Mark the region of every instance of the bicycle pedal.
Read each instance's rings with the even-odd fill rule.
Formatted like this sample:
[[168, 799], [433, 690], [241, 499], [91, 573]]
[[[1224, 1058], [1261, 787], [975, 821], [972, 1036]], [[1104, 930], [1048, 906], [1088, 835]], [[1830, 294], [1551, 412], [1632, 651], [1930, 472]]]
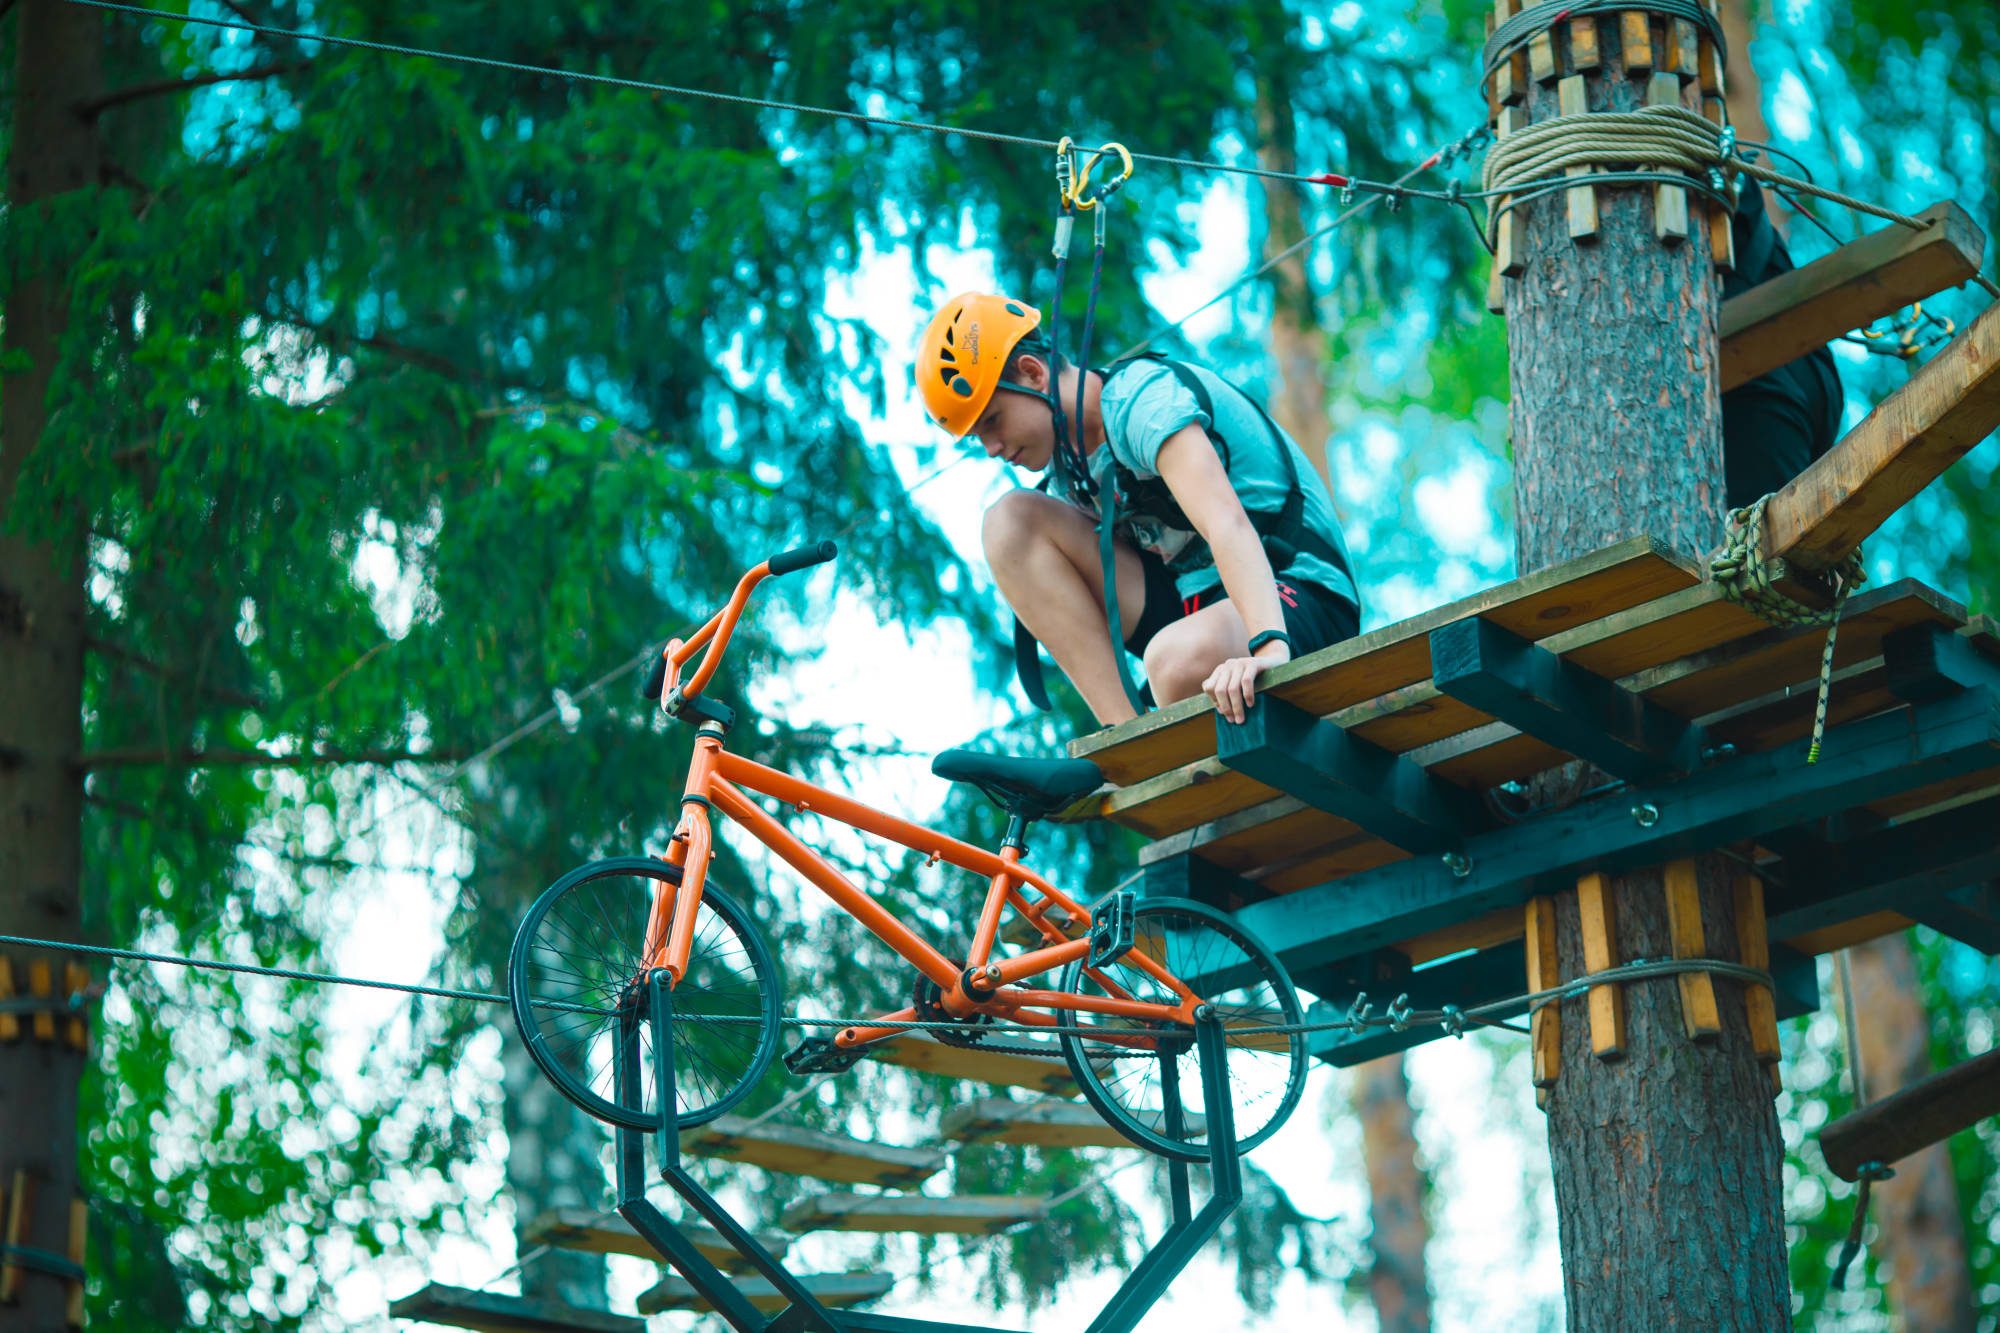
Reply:
[[805, 1038], [797, 1046], [785, 1052], [783, 1061], [788, 1071], [796, 1075], [845, 1072], [853, 1067], [863, 1055], [859, 1049], [843, 1049], [827, 1038]]
[[1091, 922], [1087, 937], [1091, 945], [1085, 964], [1090, 967], [1104, 967], [1119, 961], [1134, 945], [1136, 925], [1136, 894], [1129, 890], [1114, 890], [1090, 908]]

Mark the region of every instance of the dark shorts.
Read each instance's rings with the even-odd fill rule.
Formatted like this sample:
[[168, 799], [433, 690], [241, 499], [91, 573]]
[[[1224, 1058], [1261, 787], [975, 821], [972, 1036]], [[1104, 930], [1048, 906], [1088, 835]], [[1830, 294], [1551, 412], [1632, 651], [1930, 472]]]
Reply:
[[[1280, 577], [1276, 583], [1294, 659], [1355, 636], [1358, 632], [1358, 611], [1347, 599], [1321, 587]], [[1148, 553], [1140, 553], [1145, 575], [1145, 599], [1138, 623], [1125, 645], [1135, 655], [1141, 655], [1154, 636], [1169, 624], [1225, 599], [1219, 584], [1191, 598], [1182, 598], [1164, 561]]]

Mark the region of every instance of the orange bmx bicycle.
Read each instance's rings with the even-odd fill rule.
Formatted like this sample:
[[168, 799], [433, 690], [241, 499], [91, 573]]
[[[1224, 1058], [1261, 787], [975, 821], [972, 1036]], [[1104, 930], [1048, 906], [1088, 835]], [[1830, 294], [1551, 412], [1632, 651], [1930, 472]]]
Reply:
[[[670, 1087], [676, 1126], [699, 1125], [737, 1106], [769, 1068], [782, 1032], [778, 970], [744, 907], [709, 882], [715, 813], [728, 817], [900, 955], [913, 969], [913, 1005], [802, 1043], [785, 1061], [796, 1072], [845, 1069], [876, 1043], [922, 1023], [948, 1042], [976, 1046], [1012, 1033], [1054, 1038], [1083, 1095], [1106, 1121], [1133, 1142], [1178, 1161], [1209, 1161], [1208, 1122], [1233, 1124], [1236, 1151], [1251, 1150], [1281, 1127], [1301, 1098], [1306, 1059], [1298, 995], [1277, 957], [1226, 915], [1195, 902], [1115, 893], [1088, 909], [1023, 863], [1027, 827], [1101, 785], [1101, 773], [1091, 761], [1023, 759], [968, 750], [945, 751], [932, 764], [936, 775], [978, 786], [1010, 815], [998, 853], [944, 835], [729, 751], [732, 712], [704, 695], [752, 592], [763, 579], [833, 559], [831, 542], [774, 555], [742, 576], [726, 606], [686, 640], [671, 640], [657, 663], [646, 694], [698, 732], [677, 827], [665, 859], [630, 857], [592, 862], [559, 879], [533, 905], [516, 936], [509, 967], [509, 999], [532, 1058], [565, 1096], [592, 1115], [630, 1130], [664, 1127], [661, 1086]], [[987, 891], [963, 962], [939, 951], [751, 800], [754, 791], [987, 878]], [[1196, 1049], [1196, 1024], [1219, 1024], [1226, 1078], [1203, 1077]], [[666, 1039], [640, 1019], [662, 976], [671, 995]], [[1000, 936], [1008, 909], [1025, 919], [1036, 947], [1012, 948]], [[1216, 1087], [1229, 1102], [1210, 1114]]]

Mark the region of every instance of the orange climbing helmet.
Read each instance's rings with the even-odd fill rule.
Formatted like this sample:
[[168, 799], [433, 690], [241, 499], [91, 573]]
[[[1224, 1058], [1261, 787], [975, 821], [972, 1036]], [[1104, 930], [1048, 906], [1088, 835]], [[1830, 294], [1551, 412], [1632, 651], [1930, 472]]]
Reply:
[[1001, 380], [1001, 373], [1015, 347], [1038, 328], [1042, 315], [1035, 307], [1003, 295], [965, 293], [950, 300], [933, 317], [922, 336], [917, 353], [916, 376], [923, 401], [932, 418], [954, 437], [965, 437], [983, 414]]

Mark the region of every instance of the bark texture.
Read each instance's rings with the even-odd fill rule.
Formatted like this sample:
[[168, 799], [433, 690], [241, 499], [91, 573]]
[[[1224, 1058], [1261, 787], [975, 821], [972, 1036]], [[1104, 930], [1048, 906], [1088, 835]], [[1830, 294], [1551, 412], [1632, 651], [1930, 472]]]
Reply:
[[[65, 324], [67, 264], [28, 267], [16, 246], [0, 344], [9, 364], [23, 364], [0, 382], [0, 599], [0, 932], [49, 938], [78, 938], [80, 925], [81, 714], [84, 592], [80, 522], [59, 542], [23, 538], [17, 524], [41, 501], [18, 488], [24, 462], [45, 433], [57, 345]], [[15, 119], [7, 168], [9, 206], [26, 211], [55, 196], [96, 186], [100, 166], [94, 132], [73, 106], [101, 91], [101, 15], [57, 0], [23, 0], [16, 12]], [[25, 1016], [21, 1040], [0, 1045], [0, 1186], [10, 1190], [19, 1170], [33, 1180], [33, 1204], [21, 1245], [66, 1254], [71, 1200], [76, 1192], [77, 1093], [84, 1056], [65, 1045], [33, 1039]], [[64, 1328], [67, 1288], [59, 1279], [30, 1271], [22, 1277], [18, 1304], [0, 1305], [0, 1330]], [[25, 982], [30, 961], [47, 963], [58, 991], [64, 974], [61, 956], [12, 954], [17, 983]]]
[[1372, 1265], [1368, 1277], [1369, 1293], [1377, 1314], [1379, 1333], [1428, 1333], [1433, 1325], [1425, 1257], [1430, 1232], [1423, 1207], [1429, 1183], [1418, 1162], [1404, 1056], [1396, 1053], [1355, 1067], [1351, 1094], [1360, 1122], [1370, 1195]]
[[[1333, 494], [1327, 448], [1331, 427], [1326, 401], [1330, 342], [1318, 319], [1306, 265], [1306, 249], [1279, 262], [1270, 272], [1273, 306], [1268, 347], [1280, 373], [1270, 407], [1273, 418], [1299, 444]], [[1295, 125], [1290, 99], [1281, 81], [1267, 79], [1259, 86], [1258, 113], [1260, 130], [1259, 161], [1269, 171], [1296, 172]], [[1268, 179], [1263, 182], [1266, 218], [1265, 259], [1279, 253], [1305, 236], [1301, 192], [1292, 183]]]
[[[1612, 1064], [1592, 1058], [1584, 999], [1562, 1004], [1561, 1072], [1548, 1094], [1549, 1132], [1570, 1330], [1779, 1330], [1791, 1328], [1780, 1191], [1781, 1146], [1767, 1077], [1751, 1049], [1740, 985], [1717, 979], [1722, 1032], [1699, 1044], [1686, 1037], [1675, 980], [1628, 984], [1626, 1059]], [[1701, 206], [1690, 204], [1690, 238], [1671, 246], [1655, 239], [1653, 188], [1600, 187], [1598, 239], [1573, 243], [1560, 191], [1517, 210], [1522, 277], [1507, 284], [1519, 569], [1523, 574], [1644, 532], [1699, 553], [1719, 541], [1724, 513], [1724, 478], [1716, 368], [1717, 293]], [[1661, 871], [1654, 869], [1613, 877], [1618, 958], [1671, 955]], [[1737, 959], [1729, 863], [1712, 853], [1696, 863], [1705, 953]], [[1587, 75], [1590, 110], [1628, 109], [1644, 103], [1645, 77], [1625, 72], [1616, 23], [1599, 17], [1606, 66]], [[1584, 972], [1576, 893], [1557, 897], [1561, 976]], [[1529, 121], [1557, 115], [1557, 86], [1528, 84]], [[1657, 21], [1653, 49], [1668, 50]]]
[[[1895, 1164], [1896, 1176], [1872, 1187], [1873, 1258], [1885, 1272], [1890, 1306], [1897, 1327], [1910, 1333], [1970, 1333], [1975, 1325], [1964, 1225], [1946, 1145], [1940, 1142]], [[1897, 933], [1850, 949], [1850, 963], [1866, 1101], [1875, 1102], [1933, 1073], [1929, 1044], [1930, 1021], [1918, 989], [1914, 956], [1908, 935]]]

